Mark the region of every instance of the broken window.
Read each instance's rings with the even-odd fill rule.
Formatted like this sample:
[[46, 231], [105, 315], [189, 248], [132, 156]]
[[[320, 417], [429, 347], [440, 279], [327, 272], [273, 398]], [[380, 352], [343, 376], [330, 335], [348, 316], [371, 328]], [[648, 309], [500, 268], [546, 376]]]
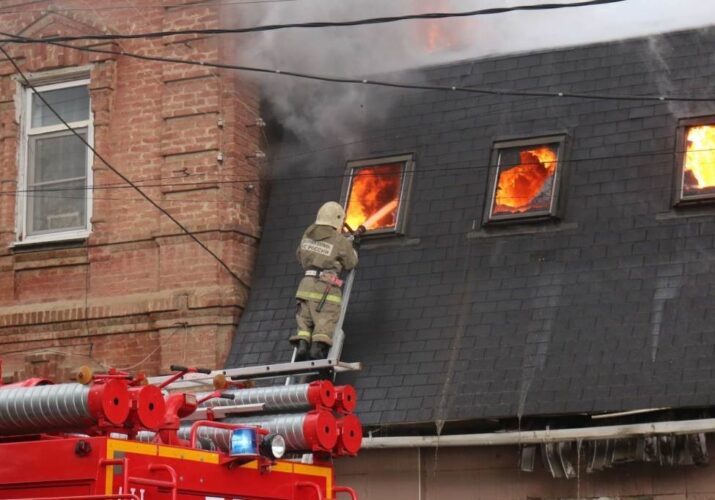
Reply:
[[701, 119], [685, 120], [682, 132], [678, 138], [679, 163], [677, 189], [675, 203], [715, 200], [715, 124], [709, 123]]
[[346, 212], [346, 222], [353, 230], [363, 224], [367, 230], [366, 235], [403, 233], [404, 222], [410, 182], [413, 169], [413, 161], [411, 155], [405, 155], [378, 159], [349, 162], [347, 174], [348, 183], [344, 191], [343, 202]]
[[492, 168], [490, 172], [490, 188], [487, 213], [484, 222], [493, 222], [518, 219], [541, 218], [556, 216], [557, 197], [561, 166], [560, 157], [564, 138], [562, 136], [501, 142], [494, 145]]
[[20, 179], [24, 196], [18, 198], [19, 208], [18, 232], [20, 241], [35, 242], [84, 237], [89, 233], [91, 172], [92, 156], [84, 143], [56, 116], [55, 111], [80, 136], [87, 142], [92, 143], [92, 123], [88, 79], [38, 86], [35, 92], [32, 88], [25, 89], [25, 102], [23, 117]]

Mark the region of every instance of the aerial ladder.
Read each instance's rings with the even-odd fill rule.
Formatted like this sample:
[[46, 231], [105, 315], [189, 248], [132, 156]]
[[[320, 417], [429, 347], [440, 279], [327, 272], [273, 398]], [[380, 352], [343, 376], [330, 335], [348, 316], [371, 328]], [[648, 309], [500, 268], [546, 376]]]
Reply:
[[[285, 385], [289, 386], [306, 375], [318, 373], [331, 373], [333, 381], [336, 374], [361, 370], [363, 365], [359, 362], [345, 362], [341, 360], [342, 351], [345, 340], [343, 326], [349, 303], [355, 277], [356, 269], [350, 270], [344, 281], [340, 313], [333, 338], [333, 342], [326, 359], [301, 361], [295, 362], [296, 350], [293, 349], [291, 359], [287, 362], [237, 368], [230, 368], [219, 370], [214, 370], [208, 373], [188, 373], [172, 384], [171, 389], [188, 389], [195, 390], [210, 387], [217, 377], [235, 381], [253, 381], [261, 379], [281, 379], [285, 376]], [[346, 227], [355, 246], [359, 248], [360, 238], [366, 230], [364, 224], [354, 230], [346, 224]], [[153, 383], [161, 384], [167, 380], [169, 376], [159, 376], [148, 379]]]

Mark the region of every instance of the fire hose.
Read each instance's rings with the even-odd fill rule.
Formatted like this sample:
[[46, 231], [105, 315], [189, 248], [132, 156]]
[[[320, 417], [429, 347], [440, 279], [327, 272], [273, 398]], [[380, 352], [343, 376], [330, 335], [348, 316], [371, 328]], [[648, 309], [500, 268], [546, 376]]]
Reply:
[[[291, 451], [322, 451], [331, 450], [338, 455], [355, 455], [362, 445], [362, 426], [359, 419], [353, 415], [347, 415], [337, 419], [325, 411], [320, 410], [302, 415], [283, 415], [252, 417], [235, 417], [222, 419], [226, 423], [249, 425], [258, 425], [272, 433], [280, 434], [285, 438], [287, 449]], [[337, 426], [334, 432], [332, 426]]]
[[90, 425], [106, 423], [118, 426], [126, 421], [130, 412], [130, 396], [126, 384], [118, 380], [113, 379], [89, 386], [78, 384], [62, 384], [15, 388], [0, 388], [0, 434], [4, 435], [38, 433], [51, 431], [80, 429]]
[[[233, 399], [216, 398], [208, 400], [201, 404], [202, 407], [213, 407], [256, 404], [263, 403], [263, 411], [306, 411], [316, 407], [331, 408], [336, 404], [336, 391], [332, 383], [328, 381], [318, 381], [308, 384], [300, 384], [288, 386], [275, 386], [233, 390], [224, 390], [224, 394], [231, 394]], [[209, 395], [209, 393], [197, 394], [199, 400]]]
[[336, 419], [332, 414], [324, 410], [317, 410], [308, 413], [252, 417], [233, 417], [222, 420], [226, 423], [260, 426], [272, 433], [280, 434], [285, 438], [287, 451], [330, 451], [336, 446], [338, 435]]
[[[223, 419], [222, 423], [250, 426], [259, 426], [271, 433], [281, 434], [286, 442], [286, 449], [293, 452], [316, 451], [332, 451], [338, 441], [338, 433], [336, 419], [331, 413], [325, 410], [315, 410], [308, 413]], [[199, 427], [197, 431], [197, 442], [202, 449], [213, 450], [230, 451], [232, 430], [210, 427]], [[152, 432], [142, 431], [137, 434], [137, 439], [144, 442], [151, 442], [155, 440], [156, 434]], [[183, 425], [178, 431], [178, 437], [183, 440], [190, 440], [191, 425]]]

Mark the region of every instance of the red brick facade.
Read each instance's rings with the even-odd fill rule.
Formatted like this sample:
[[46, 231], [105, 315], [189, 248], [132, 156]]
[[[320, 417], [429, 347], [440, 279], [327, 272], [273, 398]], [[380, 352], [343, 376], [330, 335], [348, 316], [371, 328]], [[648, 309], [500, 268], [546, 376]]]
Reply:
[[[237, 281], [171, 221], [143, 199], [96, 158], [93, 167], [92, 233], [86, 241], [20, 247], [16, 227], [20, 134], [18, 98], [23, 88], [9, 61], [0, 62], [0, 350], [5, 378], [43, 374], [65, 379], [79, 365], [130, 367], [157, 374], [173, 363], [215, 367], [223, 363], [248, 293], [247, 287]], [[145, 61], [120, 56], [84, 52], [43, 44], [6, 46], [25, 73], [53, 75], [63, 68], [88, 67], [95, 149], [127, 177], [145, 186], [144, 190], [217, 254], [249, 285], [260, 231], [261, 165], [254, 155], [261, 147], [256, 89], [233, 72], [197, 66]], [[15, 2], [24, 5], [0, 14], [3, 30], [31, 37], [141, 32], [220, 27], [221, 7], [173, 0], [164, 2], [175, 7], [140, 6], [116, 10], [111, 0], [65, 1], [61, 11], [52, 7], [53, 2]], [[229, 61], [236, 39], [194, 36], [122, 41], [115, 43], [79, 42], [99, 48], [155, 56], [211, 61]]]

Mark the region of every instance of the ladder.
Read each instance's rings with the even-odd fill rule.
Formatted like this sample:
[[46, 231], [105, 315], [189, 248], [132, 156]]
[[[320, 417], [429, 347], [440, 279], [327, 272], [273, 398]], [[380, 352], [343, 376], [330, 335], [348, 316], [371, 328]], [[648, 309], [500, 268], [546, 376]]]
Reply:
[[[348, 274], [343, 287], [340, 313], [333, 336], [333, 343], [328, 353], [326, 361], [332, 361], [333, 371], [334, 374], [339, 371], [334, 368], [339, 365], [345, 338], [343, 325], [346, 314], [353, 285], [356, 270], [352, 269]], [[291, 364], [299, 364], [304, 362], [295, 362], [297, 352], [297, 348], [294, 348], [291, 358]], [[285, 385], [289, 385], [293, 383], [293, 377], [288, 376], [285, 381]], [[324, 360], [315, 360], [319, 362]]]
[[[305, 375], [315, 373], [322, 370], [328, 370], [337, 373], [362, 370], [361, 362], [344, 362], [340, 360], [345, 339], [343, 325], [353, 285], [355, 274], [355, 268], [349, 272], [344, 284], [340, 313], [333, 339], [333, 343], [326, 359], [295, 362], [295, 348], [290, 362], [211, 371], [209, 374], [195, 373], [187, 373], [180, 379], [170, 384], [167, 390], [192, 389], [206, 390], [212, 387], [214, 377], [220, 374], [235, 380], [250, 380], [286, 377], [285, 385], [293, 384], [293, 375]], [[161, 384], [171, 376], [155, 376], [148, 379], [151, 384]]]

